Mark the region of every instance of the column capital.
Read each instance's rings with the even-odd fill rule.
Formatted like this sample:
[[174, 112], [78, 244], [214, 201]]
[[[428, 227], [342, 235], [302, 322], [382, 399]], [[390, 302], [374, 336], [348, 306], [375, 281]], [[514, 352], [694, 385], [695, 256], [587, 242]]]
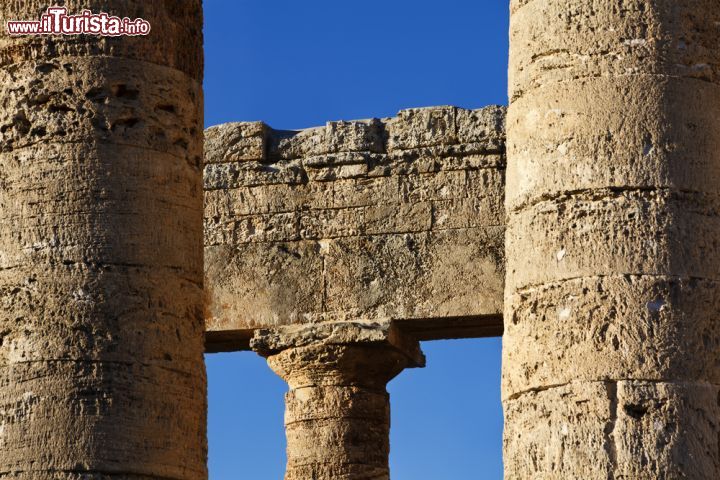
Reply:
[[390, 320], [382, 322], [343, 321], [281, 326], [276, 328], [256, 330], [250, 342], [251, 349], [264, 357], [270, 357], [290, 348], [325, 346], [359, 345], [385, 347], [395, 350], [407, 359], [407, 368], [425, 367], [425, 357], [417, 340], [404, 332], [398, 327], [396, 322]]

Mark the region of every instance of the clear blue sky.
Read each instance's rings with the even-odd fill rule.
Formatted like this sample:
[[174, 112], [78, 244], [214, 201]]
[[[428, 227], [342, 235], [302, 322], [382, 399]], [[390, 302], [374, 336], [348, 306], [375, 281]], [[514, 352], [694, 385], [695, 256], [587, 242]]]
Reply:
[[[508, 0], [205, 0], [205, 121], [207, 126], [230, 121], [262, 120], [276, 128], [290, 129], [321, 125], [330, 120], [392, 116], [402, 108], [448, 104], [470, 108], [507, 103]], [[407, 370], [389, 384], [392, 405], [391, 464], [393, 480], [502, 479], [502, 414], [500, 400], [500, 339], [424, 342], [428, 365], [425, 369]], [[254, 353], [207, 355], [209, 386], [209, 456], [211, 480], [281, 480], [284, 469], [283, 395], [286, 387]]]

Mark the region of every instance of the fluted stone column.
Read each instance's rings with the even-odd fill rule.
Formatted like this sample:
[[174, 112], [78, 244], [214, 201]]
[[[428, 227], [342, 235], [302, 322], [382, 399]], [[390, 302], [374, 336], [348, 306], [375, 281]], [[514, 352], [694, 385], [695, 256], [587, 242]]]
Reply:
[[417, 341], [407, 338], [390, 324], [330, 323], [257, 331], [251, 343], [254, 349], [266, 357], [271, 368], [289, 384], [290, 389], [286, 396], [285, 422], [287, 439], [287, 461], [286, 480], [380, 480], [389, 478], [388, 462], [389, 448], [390, 409], [386, 384], [405, 368], [423, 366], [425, 362]]
[[506, 206], [508, 214], [503, 388], [506, 478], [705, 479], [720, 477], [718, 385], [720, 381], [720, 93], [720, 8], [710, 0], [646, 0], [606, 1], [584, 0], [513, 0], [512, 9]]
[[[151, 21], [152, 31], [148, 37], [99, 38], [94, 36], [12, 37], [0, 35], [0, 397], [0, 479], [206, 479], [205, 375], [203, 363], [202, 272], [202, 192], [201, 188], [202, 124], [202, 13], [200, 0], [65, 0], [69, 14], [84, 9]], [[0, 26], [8, 20], [35, 20], [52, 2], [33, 0], [0, 2]]]

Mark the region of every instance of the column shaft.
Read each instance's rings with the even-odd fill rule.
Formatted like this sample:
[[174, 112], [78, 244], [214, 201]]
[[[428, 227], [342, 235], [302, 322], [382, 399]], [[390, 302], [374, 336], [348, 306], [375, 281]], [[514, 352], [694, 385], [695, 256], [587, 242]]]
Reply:
[[[18, 37], [0, 36], [0, 322], [0, 479], [154, 478], [198, 480], [206, 477], [205, 376], [203, 363], [201, 158], [202, 154], [202, 13], [200, 0], [68, 0], [62, 3], [72, 15], [83, 9], [148, 20], [153, 27], [150, 36], [105, 38], [88, 35]], [[51, 3], [37, 0], [14, 0], [0, 4], [0, 26], [8, 20], [36, 20]]]
[[512, 5], [506, 208], [508, 212], [503, 391], [506, 420], [505, 437], [506, 478], [716, 478], [720, 475], [718, 386], [720, 382], [720, 200], [720, 120], [715, 107], [720, 104], [718, 30], [720, 11], [714, 1], [634, 0], [619, 2], [584, 0], [514, 0]]

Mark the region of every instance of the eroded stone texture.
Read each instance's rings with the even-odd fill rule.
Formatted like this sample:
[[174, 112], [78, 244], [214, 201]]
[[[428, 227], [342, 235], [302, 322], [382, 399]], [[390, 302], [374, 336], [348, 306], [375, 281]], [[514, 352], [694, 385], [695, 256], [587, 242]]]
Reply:
[[505, 413], [505, 478], [631, 478], [636, 479], [718, 478], [720, 469], [717, 385], [720, 380], [720, 336], [717, 328], [720, 261], [720, 217], [718, 191], [720, 128], [714, 106], [719, 98], [717, 33], [720, 17], [716, 4], [708, 1], [634, 0], [615, 2], [548, 0], [512, 1], [508, 143], [505, 319], [503, 391]]
[[[195, 480], [206, 477], [205, 405], [205, 375], [203, 366], [202, 273], [202, 98], [201, 1], [181, 0], [160, 2], [104, 0], [69, 0], [63, 3], [74, 14], [84, 8], [150, 20], [153, 30], [149, 37], [102, 38], [90, 36], [0, 38], [0, 434], [0, 479], [166, 478]], [[11, 19], [38, 19], [48, 2], [14, 0], [0, 4], [0, 25]]]
[[[374, 320], [437, 321], [444, 335], [453, 336], [460, 330], [454, 324], [443, 330], [442, 318], [493, 318], [495, 335], [501, 334], [501, 311], [504, 265], [503, 253], [504, 213], [504, 108], [495, 106], [473, 111], [449, 107], [403, 110], [396, 118], [346, 122], [330, 122], [324, 127], [295, 131], [276, 131], [261, 123], [238, 123], [215, 126], [206, 131], [205, 168], [205, 248], [207, 297], [207, 323], [211, 350], [224, 347], [216, 343], [225, 333], [286, 324], [344, 320]], [[434, 336], [429, 327], [422, 335]]]
[[628, 478], [642, 480], [689, 478], [715, 478], [707, 474], [720, 468], [717, 458], [720, 411], [717, 400], [718, 388], [711, 385], [640, 381], [610, 380], [603, 382], [575, 382], [539, 391], [526, 392], [505, 405], [506, 422], [513, 428], [505, 433], [504, 443], [506, 451], [514, 454], [506, 460], [506, 477], [519, 479], [534, 478]]
[[314, 480], [389, 479], [388, 465], [390, 414], [386, 384], [405, 368], [424, 366], [424, 358], [417, 341], [408, 337], [391, 323], [328, 322], [310, 325], [293, 325], [267, 330], [257, 330], [251, 342], [252, 348], [267, 357], [269, 366], [289, 384], [290, 389], [286, 396], [285, 422], [287, 439], [287, 463], [285, 480]]

